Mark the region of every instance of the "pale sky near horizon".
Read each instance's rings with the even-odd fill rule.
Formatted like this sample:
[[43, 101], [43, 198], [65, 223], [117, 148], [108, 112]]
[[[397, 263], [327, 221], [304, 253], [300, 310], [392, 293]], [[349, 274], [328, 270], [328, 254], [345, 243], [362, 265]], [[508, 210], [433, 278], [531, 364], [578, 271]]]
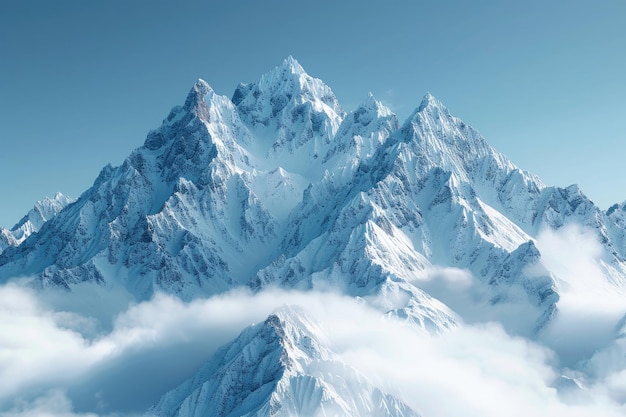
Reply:
[[157, 127], [173, 105], [181, 104], [197, 77], [205, 79], [219, 94], [231, 96], [238, 82], [252, 82], [292, 54], [313, 77], [321, 78], [331, 87], [347, 112], [351, 110], [371, 92], [404, 120], [429, 90], [457, 116], [480, 131], [491, 144], [522, 168], [537, 174], [548, 185], [567, 186], [575, 182], [601, 208], [626, 200], [626, 184], [623, 173], [626, 138], [626, 5], [623, 0], [577, 1], [368, 1], [217, 1], [111, 0], [106, 2], [27, 0], [2, 0], [0, 8], [0, 226], [11, 227], [36, 201], [59, 191], [76, 198], [91, 185], [104, 164], [119, 165], [132, 150], [142, 144], [148, 131]]

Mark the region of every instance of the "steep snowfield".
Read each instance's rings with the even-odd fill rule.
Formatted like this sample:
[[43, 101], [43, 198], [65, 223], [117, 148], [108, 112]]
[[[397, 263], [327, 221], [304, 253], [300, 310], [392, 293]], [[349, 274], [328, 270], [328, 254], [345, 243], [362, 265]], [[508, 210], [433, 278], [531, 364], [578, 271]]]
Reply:
[[147, 414], [162, 417], [177, 417], [208, 416], [221, 417], [232, 416], [260, 417], [331, 416], [398, 417], [418, 417], [417, 413], [396, 398], [371, 385], [366, 378], [339, 360], [329, 347], [324, 331], [299, 308], [285, 306], [268, 317], [264, 322], [248, 327], [232, 342], [223, 347], [192, 377], [165, 395]]

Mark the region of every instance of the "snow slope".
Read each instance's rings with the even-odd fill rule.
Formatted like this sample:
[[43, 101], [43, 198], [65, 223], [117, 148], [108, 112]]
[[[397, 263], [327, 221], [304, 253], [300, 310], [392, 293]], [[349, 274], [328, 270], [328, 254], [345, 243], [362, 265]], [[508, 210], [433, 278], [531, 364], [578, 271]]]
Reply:
[[0, 253], [9, 246], [18, 246], [32, 234], [40, 230], [44, 223], [56, 216], [61, 210], [74, 201], [73, 199], [58, 192], [53, 198], [47, 197], [40, 201], [36, 202], [33, 208], [15, 225], [11, 229], [7, 229], [0, 227]]
[[338, 359], [329, 347], [323, 330], [299, 308], [284, 306], [262, 322], [246, 328], [235, 340], [223, 347], [192, 377], [163, 396], [159, 402], [149, 411], [148, 415], [163, 417], [189, 417], [196, 416], [232, 417], [342, 416], [387, 417], [418, 417], [417, 413], [396, 398], [371, 385], [364, 377]]

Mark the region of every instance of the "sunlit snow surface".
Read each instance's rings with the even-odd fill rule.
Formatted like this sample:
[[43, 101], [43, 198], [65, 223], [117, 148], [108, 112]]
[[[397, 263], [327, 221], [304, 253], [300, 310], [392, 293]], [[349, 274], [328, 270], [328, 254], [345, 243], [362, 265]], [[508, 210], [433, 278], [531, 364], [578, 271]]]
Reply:
[[74, 200], [58, 192], [52, 199], [48, 197], [36, 203], [32, 209], [15, 225], [10, 229], [6, 229], [0, 226], [0, 253], [9, 246], [17, 246], [23, 242], [27, 237], [36, 232], [42, 227], [44, 223], [56, 216], [61, 210], [74, 201]]
[[[139, 413], [147, 409], [155, 415], [275, 416], [316, 415], [405, 416], [500, 415], [618, 415], [626, 398], [623, 319], [626, 309], [626, 211], [621, 203], [603, 213], [574, 185], [564, 188], [546, 186], [535, 176], [518, 168], [429, 93], [404, 123], [369, 93], [357, 108], [346, 113], [328, 86], [310, 75], [291, 57], [255, 82], [238, 86], [232, 98], [217, 94], [204, 80], [197, 80], [188, 95], [119, 167], [105, 166], [91, 188], [74, 201], [60, 195], [39, 203], [14, 229], [0, 229], [1, 330], [0, 409], [7, 415], [35, 415], [48, 408], [51, 415]], [[38, 350], [39, 335], [48, 335], [48, 350]], [[324, 306], [340, 316], [334, 320], [323, 314]], [[213, 307], [231, 299], [222, 311]], [[338, 328], [354, 338], [341, 338]]]

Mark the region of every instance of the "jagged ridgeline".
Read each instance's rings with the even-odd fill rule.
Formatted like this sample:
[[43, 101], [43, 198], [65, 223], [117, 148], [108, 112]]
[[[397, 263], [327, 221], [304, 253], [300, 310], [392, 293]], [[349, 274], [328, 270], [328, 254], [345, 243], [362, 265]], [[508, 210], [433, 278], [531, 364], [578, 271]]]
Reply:
[[554, 315], [559, 296], [554, 274], [544, 265], [535, 241], [539, 231], [577, 224], [593, 230], [602, 246], [602, 268], [611, 284], [622, 288], [626, 279], [624, 205], [602, 212], [575, 185], [567, 188], [547, 187], [535, 176], [516, 167], [507, 157], [494, 150], [475, 130], [451, 114], [436, 98], [427, 94], [409, 118], [400, 124], [394, 113], [369, 94], [357, 108], [346, 113], [327, 84], [307, 74], [291, 56], [256, 82], [239, 85], [231, 98], [217, 94], [204, 80], [198, 80], [182, 105], [173, 108], [160, 127], [147, 135], [144, 145], [133, 151], [120, 167], [105, 166], [91, 188], [73, 202], [60, 197], [50, 213], [18, 224], [12, 231], [2, 230], [0, 278], [3, 282], [19, 276], [35, 277], [30, 284], [45, 291], [48, 287], [71, 289], [86, 283], [106, 287], [122, 286], [139, 301], [150, 298], [157, 290], [188, 299], [222, 293], [238, 286], [260, 291], [273, 286], [305, 290], [329, 288], [370, 301], [385, 314], [398, 317], [427, 332], [443, 332], [458, 325], [463, 318], [420, 279], [436, 268], [457, 268], [470, 273], [481, 297], [476, 301], [495, 311], [523, 303], [533, 308], [525, 326], [511, 330], [531, 334], [541, 329]]
[[[626, 205], [617, 204], [605, 212], [596, 207], [577, 186], [551, 188], [492, 148], [478, 132], [451, 114], [442, 103], [428, 93], [407, 120], [400, 123], [394, 113], [368, 93], [360, 106], [346, 113], [329, 87], [307, 73], [291, 56], [256, 82], [239, 85], [231, 98], [217, 94], [203, 79], [196, 82], [182, 105], [174, 107], [158, 129], [149, 132], [145, 141], [119, 167], [105, 166], [92, 186], [75, 201], [61, 195], [41, 201], [12, 229], [0, 229], [0, 283], [18, 279], [43, 292], [61, 288], [71, 294], [84, 287], [126, 292], [137, 301], [149, 300], [157, 291], [172, 294], [186, 301], [244, 287], [258, 293], [273, 288], [332, 291], [355, 299], [381, 316], [394, 318], [423, 336], [447, 332], [471, 320], [500, 321], [507, 331], [534, 338], [555, 318], [562, 286], [569, 280], [549, 268], [537, 243], [539, 234], [573, 225], [588, 230], [599, 244], [597, 267], [610, 290], [626, 290]], [[284, 306], [263, 321], [245, 328], [237, 338], [217, 351], [190, 378], [168, 392], [148, 411], [148, 416], [212, 416], [235, 417], [340, 415], [378, 417], [418, 417], [418, 413], [401, 398], [379, 387], [342, 361], [319, 324], [298, 306]]]

